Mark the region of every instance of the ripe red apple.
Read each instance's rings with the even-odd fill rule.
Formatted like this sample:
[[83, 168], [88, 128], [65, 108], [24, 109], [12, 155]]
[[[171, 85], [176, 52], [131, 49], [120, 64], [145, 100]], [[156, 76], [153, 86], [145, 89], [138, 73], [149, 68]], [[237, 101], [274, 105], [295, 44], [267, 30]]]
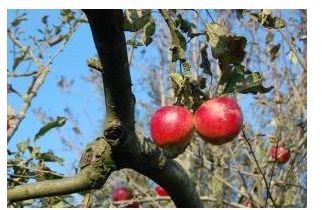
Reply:
[[172, 105], [174, 106], [165, 106], [158, 109], [152, 116], [150, 122], [150, 129], [152, 137], [156, 145], [160, 147], [165, 149], [178, 148], [184, 148], [188, 144], [191, 137], [194, 129], [193, 120], [193, 114], [187, 109], [185, 107]]
[[281, 164], [285, 164], [290, 158], [291, 154], [289, 150], [286, 147], [282, 146], [272, 146], [270, 150], [270, 156], [274, 161], [275, 159], [277, 163]]
[[132, 194], [131, 193], [127, 188], [123, 187], [121, 187], [114, 189], [112, 192], [112, 199], [113, 201], [117, 201], [128, 200], [132, 198]]
[[253, 203], [251, 202], [253, 201], [247, 200], [246, 200], [243, 205], [247, 208], [254, 208], [255, 207]]
[[202, 139], [206, 141], [215, 145], [220, 145], [228, 142], [233, 140], [239, 133], [242, 127], [243, 121], [243, 116], [240, 108], [235, 100], [226, 96], [221, 96], [207, 101], [200, 105], [196, 111], [194, 117], [194, 121], [196, 130]]
[[[133, 197], [132, 193], [126, 188], [124, 187], [120, 187], [115, 189], [112, 191], [112, 200], [115, 201], [123, 201], [132, 199]], [[139, 203], [135, 201], [125, 206], [127, 208], [139, 208]]]
[[168, 196], [168, 194], [166, 190], [160, 186], [156, 186], [155, 189], [156, 194], [159, 196]]

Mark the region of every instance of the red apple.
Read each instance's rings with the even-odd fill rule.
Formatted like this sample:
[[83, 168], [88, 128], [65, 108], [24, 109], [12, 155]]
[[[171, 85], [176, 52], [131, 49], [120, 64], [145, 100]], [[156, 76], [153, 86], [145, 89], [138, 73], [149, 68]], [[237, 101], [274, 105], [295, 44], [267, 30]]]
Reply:
[[[124, 187], [120, 187], [115, 189], [112, 191], [112, 200], [115, 201], [123, 201], [132, 199], [133, 197], [132, 193], [126, 188]], [[139, 203], [135, 201], [125, 206], [127, 208], [139, 208]]]
[[221, 96], [207, 101], [200, 105], [196, 111], [194, 117], [194, 121], [196, 130], [203, 140], [204, 140], [215, 145], [220, 145], [228, 142], [233, 140], [239, 133], [242, 127], [243, 121], [243, 116], [240, 108], [235, 100], [231, 98], [225, 96]]
[[114, 189], [112, 192], [112, 200], [115, 201], [119, 201], [128, 200], [132, 198], [132, 194], [131, 193], [127, 188], [123, 187], [121, 187]]
[[275, 159], [277, 163], [282, 164], [286, 163], [290, 158], [291, 154], [289, 150], [285, 147], [283, 146], [273, 146], [272, 148], [271, 146], [270, 152], [270, 156], [274, 161]]
[[150, 122], [150, 129], [152, 137], [156, 145], [160, 147], [165, 149], [178, 148], [184, 148], [188, 144], [191, 137], [194, 129], [193, 120], [193, 116], [191, 112], [187, 109], [185, 107], [172, 105], [174, 106], [166, 106], [162, 107], [155, 112], [152, 116]]
[[254, 208], [254, 203], [253, 205], [252, 201], [248, 200], [246, 200], [243, 205], [247, 208]]
[[160, 186], [156, 186], [155, 189], [156, 194], [159, 196], [168, 196], [168, 194], [166, 190]]

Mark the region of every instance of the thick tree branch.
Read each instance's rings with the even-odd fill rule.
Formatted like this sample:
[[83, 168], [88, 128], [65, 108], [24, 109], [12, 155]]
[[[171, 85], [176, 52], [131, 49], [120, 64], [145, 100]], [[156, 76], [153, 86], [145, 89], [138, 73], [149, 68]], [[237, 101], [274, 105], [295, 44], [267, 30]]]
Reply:
[[[119, 169], [124, 168], [131, 168], [144, 175], [147, 176], [162, 186], [167, 190], [177, 207], [202, 207], [202, 203], [191, 181], [188, 176], [178, 163], [172, 160], [167, 159], [163, 152], [153, 144], [146, 140], [137, 138], [134, 132], [134, 111], [135, 99], [131, 89], [131, 82], [126, 47], [126, 43], [123, 28], [123, 14], [121, 10], [84, 10], [87, 16], [93, 35], [94, 40], [103, 68], [103, 80], [105, 93], [107, 112], [107, 133], [119, 134], [128, 133], [131, 137], [125, 142], [119, 143], [109, 142], [113, 147], [112, 157]], [[109, 139], [114, 139], [108, 135], [104, 135]], [[120, 126], [124, 124], [125, 128]]]
[[134, 109], [135, 99], [131, 89], [132, 84], [130, 75], [129, 68], [125, 37], [123, 27], [123, 14], [122, 10], [83, 10], [87, 16], [92, 32], [96, 48], [104, 70], [102, 74], [104, 86], [105, 98], [107, 111], [107, 116], [106, 127], [111, 124], [120, 122], [128, 128], [134, 131]]
[[49, 196], [58, 195], [62, 195], [74, 193], [92, 189], [97, 189], [102, 187], [111, 173], [115, 167], [113, 161], [111, 161], [111, 148], [107, 143], [104, 138], [99, 138], [91, 144], [86, 150], [83, 154], [80, 164], [80, 172], [76, 176], [67, 178], [52, 180], [41, 181], [35, 183], [16, 186], [8, 189], [8, 196], [7, 194], [8, 203], [35, 198], [39, 198]]

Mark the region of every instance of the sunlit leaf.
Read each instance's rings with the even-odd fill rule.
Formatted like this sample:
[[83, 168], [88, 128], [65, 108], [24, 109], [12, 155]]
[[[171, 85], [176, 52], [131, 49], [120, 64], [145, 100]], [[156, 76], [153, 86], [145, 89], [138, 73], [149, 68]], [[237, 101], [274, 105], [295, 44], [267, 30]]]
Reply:
[[279, 29], [284, 28], [286, 25], [285, 21], [282, 19], [278, 17], [272, 17], [271, 14], [266, 14], [265, 11], [261, 11], [260, 13], [250, 13], [249, 16], [250, 18], [260, 24], [266, 28]]
[[41, 128], [40, 129], [36, 135], [35, 134], [34, 140], [36, 140], [42, 136], [50, 130], [54, 128], [60, 127], [64, 125], [67, 120], [67, 118], [58, 116], [56, 119], [48, 123]]
[[19, 152], [24, 153], [28, 147], [29, 145], [29, 140], [24, 140], [26, 141], [23, 141], [17, 144], [17, 149], [18, 147]]
[[63, 165], [64, 159], [60, 157], [55, 155], [52, 151], [50, 151], [43, 153], [37, 152], [35, 156], [36, 158], [36, 159], [45, 161], [46, 162], [57, 162], [58, 164]]
[[295, 65], [297, 65], [298, 64], [298, 60], [294, 52], [292, 51], [291, 50], [288, 56], [291, 62]]
[[144, 26], [143, 31], [143, 43], [147, 46], [153, 41], [152, 37], [155, 32], [156, 28], [156, 25], [152, 17], [148, 20], [150, 21]]
[[129, 39], [131, 40], [127, 40], [127, 45], [129, 45], [135, 48], [137, 48], [144, 45], [143, 44], [143, 43], [135, 39]]
[[222, 26], [216, 23], [207, 23], [206, 26], [206, 30], [207, 38], [209, 42], [212, 47], [217, 47], [218, 41], [219, 43], [219, 38], [220, 36], [224, 36], [228, 34], [228, 31]]
[[258, 72], [254, 72], [246, 77], [242, 82], [237, 85], [237, 91], [244, 94], [250, 93], [254, 94], [261, 93], [266, 93], [272, 90], [274, 86], [264, 87], [262, 83], [263, 82], [263, 78], [261, 74]]
[[70, 9], [62, 9], [61, 11], [60, 9], [60, 14], [63, 21], [64, 22], [70, 23], [71, 21], [75, 19], [75, 12]]
[[125, 11], [124, 16], [124, 30], [127, 31], [134, 32], [138, 31], [144, 27], [150, 20], [150, 10], [141, 10], [129, 9]]

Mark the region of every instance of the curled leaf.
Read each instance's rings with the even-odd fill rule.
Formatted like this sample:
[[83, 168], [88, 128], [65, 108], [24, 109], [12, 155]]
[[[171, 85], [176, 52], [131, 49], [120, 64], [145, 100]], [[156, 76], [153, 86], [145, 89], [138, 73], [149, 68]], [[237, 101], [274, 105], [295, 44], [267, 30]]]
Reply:
[[201, 62], [199, 66], [202, 68], [203, 68], [203, 73], [207, 74], [211, 76], [212, 76], [211, 68], [211, 64], [208, 58], [207, 47], [209, 46], [205, 45], [203, 46], [202, 46], [200, 50], [201, 58]]
[[152, 17], [150, 17], [149, 22], [144, 26], [143, 31], [143, 43], [147, 46], [153, 41], [152, 36], [155, 32], [156, 28], [156, 25]]
[[34, 142], [35, 141], [46, 133], [50, 130], [57, 127], [61, 127], [66, 123], [67, 119], [68, 118], [58, 116], [56, 119], [48, 123], [41, 128], [40, 129], [37, 133], [34, 138]]

